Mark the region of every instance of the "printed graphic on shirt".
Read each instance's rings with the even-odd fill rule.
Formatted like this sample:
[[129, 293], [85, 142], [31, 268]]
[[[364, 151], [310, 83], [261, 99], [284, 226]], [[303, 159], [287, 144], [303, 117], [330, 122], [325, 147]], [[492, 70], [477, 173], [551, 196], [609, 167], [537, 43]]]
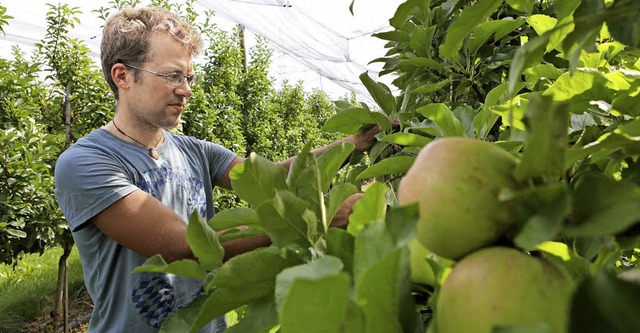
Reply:
[[184, 170], [180, 169], [164, 167], [151, 169], [143, 173], [143, 178], [139, 188], [157, 197], [173, 198], [172, 202], [174, 211], [185, 216], [189, 216], [196, 208], [201, 216], [206, 216], [206, 199], [204, 185], [202, 179], [194, 177]]
[[159, 277], [154, 277], [149, 280], [142, 281], [139, 285], [132, 290], [132, 300], [139, 315], [145, 323], [155, 328], [160, 328], [163, 321], [173, 313], [175, 292], [173, 288], [166, 279]]
[[[131, 295], [131, 299], [137, 311], [138, 316], [147, 324], [155, 328], [160, 328], [163, 322], [170, 316], [184, 307], [189, 303], [182, 304], [178, 304], [176, 291], [164, 276], [156, 276], [141, 281], [138, 286], [134, 288]], [[228, 327], [224, 315], [215, 319], [209, 324], [210, 330], [216, 333], [223, 333]], [[190, 298], [192, 300], [204, 294], [204, 285]]]

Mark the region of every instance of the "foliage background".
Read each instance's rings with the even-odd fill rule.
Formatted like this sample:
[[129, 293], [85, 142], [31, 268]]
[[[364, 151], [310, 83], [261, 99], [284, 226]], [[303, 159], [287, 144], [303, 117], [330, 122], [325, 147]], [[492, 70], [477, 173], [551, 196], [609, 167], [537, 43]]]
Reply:
[[[206, 280], [205, 294], [166, 322], [165, 330], [190, 324], [194, 331], [217, 316], [237, 308], [242, 317], [235, 331], [250, 327], [266, 332], [276, 327], [292, 331], [327, 328], [349, 332], [422, 331], [423, 324], [429, 333], [438, 332], [431, 320], [440, 287], [455, 263], [426, 252], [418, 262], [433, 276], [419, 281], [411, 274], [409, 242], [416, 213], [410, 208], [397, 206], [397, 183], [422, 147], [439, 138], [461, 136], [494, 142], [520, 159], [513, 176], [527, 186], [521, 191], [511, 192], [501, 199], [518, 209], [518, 228], [501, 242], [549, 260], [575, 279], [577, 286], [570, 315], [570, 332], [631, 332], [640, 330], [638, 311], [639, 287], [619, 277], [638, 265], [640, 207], [638, 166], [640, 41], [637, 34], [640, 5], [631, 0], [498, 1], [408, 0], [398, 8], [391, 22], [395, 30], [377, 36], [388, 41], [388, 56], [375, 60], [383, 63], [387, 72], [398, 76], [394, 84], [402, 90], [399, 96], [392, 95], [389, 88], [363, 73], [360, 77], [378, 105], [339, 102], [336, 115], [322, 94], [303, 96], [298, 84], [274, 92], [264, 72], [269, 51], [259, 47], [252, 52], [255, 61], [244, 71], [234, 36], [205, 24], [205, 34], [217, 42], [206, 50], [208, 62], [199, 65], [207, 81], [198, 87], [180, 132], [225, 143], [242, 155], [254, 152], [275, 160], [302, 151], [290, 176], [255, 154], [231, 176], [240, 197], [220, 192], [221, 212], [212, 221], [190, 220], [188, 236], [198, 260], [168, 265], [155, 256], [141, 270], [176, 272]], [[72, 138], [98, 123], [74, 113], [74, 123], [64, 124], [60, 110], [79, 88], [64, 78], [91, 77], [65, 72], [74, 54], [56, 56], [56, 37], [42, 43], [53, 89], [38, 92], [36, 74], [10, 78], [7, 90], [24, 81], [24, 88], [13, 92], [2, 116], [20, 119], [13, 125], [8, 122], [6, 143], [32, 144], [31, 152], [49, 137], [59, 144], [49, 152], [53, 160], [63, 145], [61, 123], [74, 128]], [[346, 145], [317, 160], [308, 155], [310, 145], [330, 139], [305, 122], [318, 118], [329, 133], [351, 134], [376, 123], [385, 130], [368, 156], [353, 154]], [[222, 264], [218, 242], [243, 237], [243, 233], [226, 233], [218, 240], [210, 229], [233, 227], [238, 223], [268, 234], [274, 241], [274, 247], [244, 254]], [[38, 219], [24, 204], [6, 207], [7, 214], [24, 218], [4, 222], [2, 236], [19, 246], [38, 248], [28, 241], [31, 229], [54, 240], [58, 231], [20, 222]], [[326, 228], [337, 203], [356, 190], [365, 190], [365, 196], [355, 208], [347, 231]], [[7, 191], [25, 194], [33, 189], [16, 186], [18, 177], [10, 163], [26, 163], [29, 154], [17, 149], [6, 158]], [[344, 177], [335, 177], [346, 156], [355, 165], [365, 159], [366, 165], [354, 168]], [[13, 111], [26, 100], [43, 115]], [[177, 5], [165, 4], [193, 19], [189, 3]], [[50, 164], [44, 163], [30, 173], [50, 177]], [[304, 307], [311, 299], [333, 303], [326, 307]], [[36, 131], [43, 134], [33, 141], [19, 141]], [[528, 327], [504, 332], [544, 332]], [[67, 22], [52, 12], [52, 23]], [[30, 116], [41, 127], [25, 126]]]
[[[71, 242], [66, 224], [53, 196], [52, 171], [57, 157], [67, 145], [108, 122], [113, 115], [114, 101], [98, 67], [88, 55], [89, 51], [82, 41], [69, 37], [69, 30], [79, 23], [78, 9], [61, 4], [50, 5], [47, 17], [47, 34], [38, 44], [33, 54], [28, 55], [16, 48], [12, 59], [0, 59], [3, 69], [0, 73], [0, 143], [3, 147], [0, 157], [0, 249], [0, 262], [11, 264], [24, 253], [42, 253], [48, 246]], [[195, 64], [203, 79], [196, 89], [177, 132], [220, 143], [243, 157], [252, 151], [272, 159], [283, 159], [298, 151], [308, 142], [320, 146], [336, 137], [321, 131], [324, 120], [334, 114], [333, 104], [323, 92], [305, 93], [300, 83], [292, 84], [286, 83], [277, 92], [267, 71], [271, 52], [262, 42], [247, 51], [252, 58], [245, 69], [237, 31], [223, 31], [211, 21], [212, 13], [196, 13], [193, 9], [194, 2], [153, 1], [152, 5], [163, 6], [175, 11], [198, 26], [207, 42], [202, 62]], [[243, 205], [239, 198], [216, 188], [217, 210]], [[96, 17], [104, 20], [111, 12], [128, 5], [136, 6], [139, 1], [114, 1], [96, 10]], [[10, 13], [0, 5], [0, 28], [11, 23]], [[68, 107], [69, 120], [64, 115]]]

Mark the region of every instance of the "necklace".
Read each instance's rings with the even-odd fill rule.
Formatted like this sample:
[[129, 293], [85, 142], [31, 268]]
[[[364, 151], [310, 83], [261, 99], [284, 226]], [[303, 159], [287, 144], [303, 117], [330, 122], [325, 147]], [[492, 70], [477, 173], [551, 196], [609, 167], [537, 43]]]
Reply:
[[155, 148], [162, 139], [162, 137], [158, 140], [154, 146], [155, 147], [149, 147], [136, 139], [130, 136], [123, 131], [116, 125], [115, 120], [116, 119], [112, 119], [112, 123], [113, 123], [115, 128], [122, 134], [132, 140], [141, 145], [149, 150], [149, 156], [150, 156], [156, 160], [158, 160], [160, 157], [159, 153], [155, 150]]

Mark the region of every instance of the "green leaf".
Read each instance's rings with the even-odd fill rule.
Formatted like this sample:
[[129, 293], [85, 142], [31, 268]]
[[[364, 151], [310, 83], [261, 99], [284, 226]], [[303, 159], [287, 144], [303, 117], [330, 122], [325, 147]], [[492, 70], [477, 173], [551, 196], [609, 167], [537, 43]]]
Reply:
[[204, 269], [210, 271], [221, 265], [224, 255], [224, 250], [220, 243], [214, 230], [210, 228], [197, 211], [194, 211], [189, 218], [189, 222], [187, 226], [187, 240], [192, 251]]
[[516, 91], [517, 85], [524, 70], [531, 67], [540, 62], [547, 46], [549, 42], [550, 34], [544, 34], [544, 35], [531, 39], [525, 44], [517, 49], [510, 67], [508, 76], [509, 90], [510, 97], [514, 95]]
[[318, 167], [320, 171], [321, 180], [320, 189], [322, 193], [326, 192], [331, 184], [332, 180], [336, 177], [338, 172], [344, 164], [348, 157], [353, 152], [355, 147], [353, 144], [345, 142], [332, 147], [323, 153], [318, 159]]
[[588, 237], [597, 237], [614, 234], [625, 230], [637, 222], [640, 218], [640, 187], [622, 180], [615, 180], [600, 174], [589, 173], [577, 179], [574, 191], [574, 205], [573, 210], [575, 225], [565, 227], [565, 232], [570, 235]]
[[390, 208], [386, 215], [385, 221], [387, 230], [393, 238], [397, 247], [407, 246], [410, 241], [414, 238], [416, 227], [419, 216], [419, 211], [417, 203], [416, 205], [397, 206]]
[[316, 167], [316, 161], [314, 156], [311, 152], [311, 142], [308, 142], [303, 148], [298, 155], [293, 158], [287, 174], [286, 180], [289, 190], [295, 193], [298, 193], [300, 188], [304, 187], [306, 184], [306, 180], [299, 180], [304, 171]]
[[376, 113], [363, 108], [352, 108], [347, 110], [337, 113], [326, 121], [323, 127], [324, 131], [331, 133], [339, 132], [340, 133], [353, 135], [361, 132], [363, 128], [377, 123], [377, 119], [373, 114]]
[[265, 235], [264, 231], [258, 227], [250, 227], [248, 228], [236, 228], [228, 229], [218, 236], [220, 243], [224, 243], [230, 241], [259, 236]]
[[539, 36], [541, 36], [548, 32], [553, 30], [557, 24], [558, 19], [547, 15], [539, 14], [535, 14], [526, 18], [527, 23], [532, 27]]
[[429, 8], [430, 0], [425, 1], [423, 0], [409, 0], [400, 4], [396, 10], [393, 16], [388, 22], [396, 29], [400, 29], [402, 25], [418, 11]]
[[318, 165], [318, 161], [312, 152], [310, 152], [310, 144], [307, 144], [301, 153], [293, 159], [287, 179], [287, 183], [290, 189], [294, 194], [307, 203], [307, 208], [318, 216], [323, 216], [324, 202], [322, 184], [322, 176]]
[[325, 236], [327, 254], [338, 258], [343, 262], [345, 272], [353, 273], [353, 265], [355, 242], [355, 237], [348, 233], [346, 230], [338, 228], [329, 228]]
[[521, 181], [538, 177], [548, 177], [552, 179], [558, 179], [564, 170], [564, 152], [568, 144], [567, 130], [569, 123], [569, 118], [566, 105], [554, 103], [551, 98], [533, 94], [530, 99], [525, 119], [527, 129], [523, 156], [521, 161], [516, 168], [515, 175], [516, 179]]
[[359, 76], [361, 81], [367, 89], [380, 108], [386, 115], [390, 115], [395, 114], [396, 108], [395, 98], [388, 87], [382, 83], [373, 81], [366, 71]]
[[414, 302], [410, 292], [411, 288], [409, 266], [409, 255], [406, 247], [396, 249], [381, 258], [361, 274], [356, 284], [356, 297], [364, 312], [367, 332], [376, 333], [401, 332], [417, 332], [420, 326]]
[[553, 183], [548, 185], [534, 187], [525, 191], [525, 193], [519, 195], [518, 199], [522, 205], [528, 206], [529, 213], [525, 223], [514, 237], [514, 242], [518, 247], [527, 251], [531, 251], [544, 242], [552, 240], [558, 235], [562, 228], [563, 221], [571, 212], [571, 197], [563, 184], [557, 183]]
[[[275, 299], [278, 310], [279, 313], [283, 313], [282, 308], [289, 295], [290, 290], [293, 284], [301, 280], [321, 280], [327, 277], [332, 277], [338, 275], [342, 272], [343, 264], [338, 258], [330, 256], [323, 256], [304, 265], [301, 265], [288, 268], [282, 271], [276, 278], [275, 295]], [[317, 290], [322, 292], [322, 289]], [[347, 277], [347, 284], [349, 282]]]
[[358, 190], [356, 186], [349, 183], [339, 184], [333, 187], [328, 194], [327, 204], [326, 211], [327, 221], [331, 221], [341, 206], [349, 196], [355, 194]]
[[494, 40], [499, 40], [509, 33], [520, 27], [525, 22], [524, 18], [520, 17], [513, 19], [509, 17], [501, 20], [491, 20], [480, 24], [473, 32], [466, 46], [470, 54], [475, 54], [481, 46], [487, 42], [492, 35], [494, 35]]
[[402, 173], [404, 173], [408, 170], [415, 160], [416, 156], [392, 156], [381, 161], [369, 167], [361, 172], [356, 178], [356, 180], [360, 180], [364, 179], [377, 177]]
[[[495, 87], [488, 93], [481, 111], [477, 113], [473, 120], [473, 124], [475, 133], [475, 137], [484, 140], [487, 136], [499, 117], [496, 113], [492, 112], [492, 108], [493, 106], [506, 103], [509, 99], [508, 84], [504, 83]], [[522, 83], [518, 83], [516, 86], [516, 92], [523, 88], [526, 84]]]
[[428, 9], [431, 1], [429, 0], [409, 0], [400, 4], [396, 10], [393, 16], [389, 21], [392, 26], [397, 29], [400, 29], [402, 25], [404, 25], [407, 20], [414, 15], [415, 12]]
[[249, 289], [266, 290], [260, 286], [264, 284], [275, 287], [275, 279], [278, 274], [286, 268], [301, 264], [303, 263], [302, 259], [294, 256], [283, 256], [278, 249], [272, 248], [261, 248], [241, 254], [230, 259], [223, 265], [208, 286], [208, 290], [216, 288]]
[[479, 25], [484, 22], [502, 5], [503, 1], [489, 0], [480, 0], [473, 5], [465, 7], [455, 21], [451, 25], [448, 30], [444, 42], [440, 48], [441, 55], [446, 58], [454, 60], [458, 57], [458, 52], [461, 48], [463, 43], [475, 28]]
[[506, 0], [510, 7], [519, 11], [529, 14], [532, 12], [534, 4], [534, 0]]
[[24, 232], [24, 231], [12, 228], [5, 228], [6, 232], [10, 235], [19, 238], [26, 238], [27, 236], [26, 232]]
[[640, 317], [636, 315], [640, 312], [640, 285], [625, 281], [612, 276], [603, 271], [595, 276], [584, 281], [577, 288], [572, 301], [570, 319], [570, 332], [593, 333], [608, 332], [606, 333], [617, 333], [640, 332]]
[[184, 332], [190, 330], [194, 330], [194, 325], [203, 306], [207, 298], [206, 295], [200, 295], [173, 314], [163, 322], [159, 332], [163, 333]]
[[578, 148], [566, 149], [565, 168], [569, 168], [578, 161], [583, 158], [589, 156], [592, 163], [595, 163], [604, 160], [609, 160], [611, 154], [617, 151], [622, 151], [627, 154], [636, 153], [637, 151], [637, 141], [634, 137], [630, 137], [618, 131], [604, 134], [594, 142], [584, 147]]
[[235, 208], [226, 209], [216, 213], [212, 219], [208, 223], [210, 227], [217, 231], [220, 231], [240, 226], [255, 226], [259, 225], [259, 218], [255, 210], [247, 207], [233, 207]]
[[379, 219], [368, 224], [368, 226], [355, 236], [355, 241], [353, 276], [354, 280], [357, 286], [359, 280], [364, 276], [369, 269], [387, 255], [393, 252], [397, 248], [395, 238], [387, 231], [387, 226], [384, 220]]
[[[349, 296], [350, 287], [348, 274], [344, 273], [313, 280], [305, 279], [295, 280], [280, 311], [280, 324], [283, 332], [315, 332], [319, 333], [330, 332], [340, 332], [345, 323], [352, 319], [347, 316], [350, 303]], [[311, 299], [317, 306], [308, 306]]]
[[621, 114], [628, 115], [634, 117], [640, 116], [640, 108], [637, 106], [640, 105], [640, 80], [635, 80], [628, 89], [622, 90], [617, 92], [612, 102], [612, 109], [621, 113]]
[[460, 122], [464, 128], [464, 132], [463, 136], [468, 137], [475, 137], [475, 130], [473, 124], [473, 119], [478, 114], [476, 110], [467, 105], [459, 105], [452, 111], [455, 116]]
[[[251, 251], [234, 257], [227, 261], [206, 285], [207, 296], [205, 301], [200, 308], [197, 319], [188, 319], [192, 325], [190, 332], [195, 332], [213, 320], [236, 308], [262, 299], [274, 294], [276, 277], [283, 269], [302, 263], [300, 258], [289, 256], [284, 259], [276, 249], [270, 248], [264, 248]], [[185, 331], [184, 326], [178, 331]]]
[[618, 41], [632, 47], [640, 47], [640, 23], [637, 18], [640, 17], [640, 6], [637, 1], [629, 0], [619, 0], [614, 2], [610, 9], [610, 11], [617, 13], [613, 17], [606, 20], [607, 26], [611, 35]]
[[266, 202], [257, 210], [261, 224], [275, 246], [282, 248], [295, 243], [303, 248], [313, 246], [314, 242], [312, 239], [316, 236], [311, 234], [315, 231], [317, 221], [307, 221], [307, 203], [303, 200], [298, 198], [289, 191], [278, 191], [272, 199]]
[[557, 17], [560, 21], [572, 15], [581, 2], [583, 0], [565, 0], [563, 1], [555, 2], [553, 6]]
[[243, 333], [247, 332], [258, 333], [269, 333], [273, 328], [277, 326], [279, 322], [275, 302], [273, 296], [268, 296], [253, 302], [249, 304], [244, 312], [241, 320], [236, 324], [228, 328], [224, 333]]
[[434, 103], [419, 107], [416, 111], [428, 119], [432, 120], [437, 126], [440, 133], [439, 137], [454, 136], [465, 136], [466, 131], [464, 126], [462, 123], [449, 108], [448, 106], [442, 103]]
[[355, 203], [353, 207], [353, 212], [349, 217], [349, 223], [347, 230], [351, 235], [356, 235], [368, 225], [375, 221], [383, 220], [386, 212], [386, 193], [388, 189], [384, 183], [374, 182], [364, 190], [364, 196]]
[[574, 21], [575, 25], [573, 31], [566, 35], [562, 43], [562, 51], [566, 54], [570, 61], [570, 72], [573, 72], [578, 64], [578, 60], [579, 56], [583, 50], [594, 53], [595, 49], [596, 40], [604, 22], [608, 20], [616, 20], [617, 16], [613, 11], [606, 9], [603, 1], [586, 0], [581, 2], [574, 12]]
[[206, 270], [195, 260], [188, 259], [175, 261], [169, 264], [168, 265], [160, 255], [154, 255], [146, 260], [144, 264], [133, 269], [132, 273], [150, 272], [169, 273], [193, 278], [197, 279], [204, 280], [207, 274]]
[[560, 49], [559, 47], [566, 36], [568, 34], [572, 32], [574, 27], [571, 17], [568, 17], [559, 23], [557, 18], [541, 14], [530, 15], [526, 20], [539, 36], [543, 36], [548, 41], [545, 46], [545, 51], [548, 52], [554, 49]]
[[537, 81], [540, 78], [544, 78], [552, 80], [557, 80], [563, 73], [563, 71], [557, 68], [551, 64], [540, 64], [527, 69], [523, 73], [528, 76], [535, 76]]
[[437, 61], [431, 58], [423, 57], [410, 58], [412, 59], [403, 60], [397, 64], [399, 70], [406, 71], [411, 71], [416, 69], [423, 70], [430, 68], [437, 69], [442, 69], [442, 65]]
[[430, 83], [422, 85], [419, 86], [412, 90], [411, 91], [412, 94], [427, 94], [438, 91], [442, 90], [445, 87], [450, 84], [450, 80], [446, 79], [435, 83]]
[[264, 202], [272, 198], [276, 190], [283, 190], [287, 188], [285, 179], [286, 175], [286, 169], [252, 152], [249, 157], [243, 163], [238, 165], [232, 169], [230, 175], [232, 186], [236, 194], [242, 199], [248, 202], [252, 207], [257, 208]]
[[411, 146], [422, 147], [432, 141], [432, 139], [428, 137], [412, 133], [398, 132], [397, 133], [393, 133], [385, 136], [380, 139], [380, 141], [392, 143], [404, 146]]
[[568, 72], [561, 75], [543, 94], [545, 96], [553, 96], [554, 101], [562, 102], [566, 101], [570, 102], [570, 112], [580, 114], [587, 110], [590, 106], [592, 101], [605, 100], [611, 100], [613, 96], [613, 92], [607, 87], [608, 79], [601, 72], [582, 70], [578, 70], [572, 74]]
[[[429, 58], [431, 55], [431, 48], [430, 46], [432, 42], [436, 27], [437, 26], [433, 25], [428, 27], [418, 26], [415, 28], [411, 34], [410, 43], [411, 48], [415, 51], [418, 56]], [[439, 63], [434, 66], [442, 67]], [[429, 66], [433, 64], [428, 64]]]
[[402, 42], [406, 42], [410, 41], [410, 37], [406, 32], [400, 31], [387, 31], [389, 32], [384, 32], [376, 33], [372, 36], [382, 39], [391, 41]]

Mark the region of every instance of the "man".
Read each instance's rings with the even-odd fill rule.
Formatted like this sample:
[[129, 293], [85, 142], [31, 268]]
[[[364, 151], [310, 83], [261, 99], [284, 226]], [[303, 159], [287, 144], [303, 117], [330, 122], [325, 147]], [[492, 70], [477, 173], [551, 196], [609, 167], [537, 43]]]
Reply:
[[[128, 9], [111, 16], [104, 27], [101, 48], [101, 60], [105, 77], [116, 98], [116, 112], [112, 121], [81, 139], [60, 156], [55, 169], [56, 197], [71, 228], [82, 261], [87, 289], [95, 303], [89, 332], [155, 332], [167, 317], [189, 302], [201, 292], [202, 283], [197, 280], [168, 274], [150, 273], [131, 274], [132, 269], [141, 265], [148, 257], [159, 254], [168, 262], [194, 257], [185, 238], [188, 216], [196, 209], [207, 220], [214, 216], [212, 192], [214, 186], [231, 189], [229, 174], [232, 168], [245, 160], [229, 150], [216, 144], [170, 133], [164, 130], [178, 125], [187, 100], [192, 94], [191, 87], [197, 78], [193, 70], [193, 58], [201, 50], [202, 40], [190, 25], [165, 10], [157, 8]], [[225, 259], [270, 244], [269, 239], [264, 236], [224, 243]], [[337, 142], [350, 141], [360, 150], [368, 150], [375, 140], [374, 136], [379, 130], [375, 129]], [[222, 317], [202, 330], [206, 332], [221, 332], [227, 327]], [[353, 199], [344, 206], [335, 223], [344, 228]], [[330, 145], [314, 151], [317, 156], [328, 149]], [[291, 159], [280, 163], [285, 168], [290, 167]]]

